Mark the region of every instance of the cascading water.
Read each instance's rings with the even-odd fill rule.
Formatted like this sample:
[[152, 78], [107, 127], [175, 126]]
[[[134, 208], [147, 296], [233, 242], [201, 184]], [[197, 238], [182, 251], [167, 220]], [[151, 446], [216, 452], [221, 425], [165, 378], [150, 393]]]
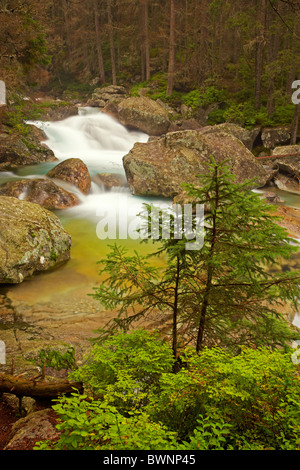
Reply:
[[[28, 279], [18, 286], [12, 286], [15, 298], [34, 304], [38, 302], [62, 302], [60, 298], [68, 298], [69, 292], [81, 292], [81, 296], [85, 299], [87, 293], [91, 293], [93, 288], [99, 279], [97, 262], [107, 255], [108, 246], [116, 242], [124, 244], [131, 250], [138, 249], [148, 253], [151, 248], [144, 244], [141, 248], [138, 241], [132, 237], [116, 239], [107, 231], [106, 239], [100, 238], [97, 226], [102, 216], [115, 214], [117, 225], [121, 218], [127, 218], [128, 225], [135, 221], [142, 208], [144, 203], [154, 202], [160, 205], [169, 201], [157, 198], [150, 199], [133, 196], [126, 186], [113, 188], [109, 191], [105, 191], [103, 186], [96, 177], [98, 173], [115, 173], [125, 177], [122, 159], [132, 148], [136, 142], [147, 142], [149, 136], [141, 132], [128, 130], [113, 118], [92, 108], [80, 108], [78, 115], [56, 122], [48, 122], [28, 121], [29, 124], [34, 125], [43, 130], [46, 136], [45, 144], [52, 150], [60, 162], [68, 158], [80, 158], [87, 166], [93, 181], [91, 190], [88, 195], [84, 195], [72, 186], [72, 190], [80, 198], [80, 204], [72, 208], [55, 212], [60, 219], [65, 229], [71, 234], [72, 240], [71, 260], [54, 271], [38, 275]], [[59, 162], [52, 162], [21, 168], [16, 173], [6, 172], [1, 174], [0, 184], [15, 178], [39, 178], [44, 175]]]
[[[92, 178], [99, 173], [115, 173], [125, 176], [122, 159], [133, 146], [135, 142], [147, 142], [149, 136], [141, 132], [128, 130], [116, 120], [94, 108], [80, 108], [78, 116], [74, 116], [58, 122], [30, 122], [43, 130], [47, 137], [45, 142], [59, 160], [63, 161], [69, 158], [80, 158], [87, 166]], [[81, 202], [80, 205], [61, 213], [62, 216], [79, 217], [94, 219], [99, 211], [108, 211], [121, 205], [124, 209], [125, 202], [129, 213], [139, 212], [144, 202], [150, 202], [146, 199], [132, 196], [128, 188], [122, 187], [117, 187], [107, 193], [100, 184], [93, 182], [90, 194], [86, 196], [77, 193]]]

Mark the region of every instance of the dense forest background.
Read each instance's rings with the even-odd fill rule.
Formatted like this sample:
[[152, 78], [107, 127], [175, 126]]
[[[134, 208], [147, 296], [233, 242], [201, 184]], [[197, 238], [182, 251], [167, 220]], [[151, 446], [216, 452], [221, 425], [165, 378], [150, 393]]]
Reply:
[[0, 78], [6, 81], [11, 89], [20, 87], [59, 93], [81, 91], [89, 92], [94, 87], [106, 83], [133, 85], [146, 81], [154, 81], [156, 89], [168, 96], [184, 93], [210, 86], [225, 90], [241, 102], [251, 100], [256, 109], [265, 107], [269, 116], [280, 106], [291, 104], [291, 84], [297, 77], [300, 66], [300, 4], [297, 0], [86, 0], [0, 0]]

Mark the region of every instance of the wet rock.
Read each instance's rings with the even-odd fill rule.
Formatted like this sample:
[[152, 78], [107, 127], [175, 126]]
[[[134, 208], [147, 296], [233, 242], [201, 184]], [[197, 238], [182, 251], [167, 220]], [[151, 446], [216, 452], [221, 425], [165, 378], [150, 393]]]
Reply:
[[76, 195], [58, 186], [52, 180], [45, 178], [38, 178], [36, 179], [24, 179], [16, 181], [9, 181], [0, 187], [0, 196], [8, 196], [17, 198], [21, 200], [32, 202], [50, 210], [61, 209], [66, 209], [78, 205], [80, 201]]
[[159, 136], [166, 133], [168, 130], [170, 125], [169, 114], [167, 110], [154, 100], [143, 96], [141, 97], [131, 97], [123, 101], [118, 105], [117, 110], [118, 113], [116, 117], [124, 126], [137, 129], [150, 135]]
[[102, 173], [97, 175], [92, 179], [99, 185], [103, 185], [104, 189], [106, 190], [110, 190], [115, 187], [123, 187], [127, 185], [126, 178], [122, 175], [110, 173]]
[[256, 178], [257, 180], [253, 187], [261, 187], [265, 185], [268, 175], [264, 168], [242, 142], [229, 133], [214, 127], [197, 131], [189, 130], [169, 133], [157, 139], [152, 140], [146, 143], [136, 143], [131, 151], [123, 158], [123, 162], [127, 179], [131, 192], [136, 195], [174, 197], [182, 191], [181, 183], [198, 183], [197, 175], [207, 173], [207, 165], [210, 161], [211, 154], [219, 162], [227, 160], [229, 164], [237, 182], [241, 182], [249, 178]]
[[268, 192], [264, 194], [265, 199], [269, 202], [274, 203], [282, 203], [284, 202], [276, 193]]
[[0, 196], [0, 283], [9, 284], [21, 283], [26, 278], [37, 272], [45, 271], [70, 259], [71, 237], [63, 228], [60, 221], [56, 215], [37, 204], [25, 201], [21, 201], [13, 197]]
[[82, 160], [78, 158], [72, 158], [64, 161], [59, 164], [53, 168], [47, 173], [46, 177], [52, 178], [63, 181], [72, 185], [78, 188], [82, 193], [86, 195], [90, 192], [91, 186], [91, 179], [88, 168]]

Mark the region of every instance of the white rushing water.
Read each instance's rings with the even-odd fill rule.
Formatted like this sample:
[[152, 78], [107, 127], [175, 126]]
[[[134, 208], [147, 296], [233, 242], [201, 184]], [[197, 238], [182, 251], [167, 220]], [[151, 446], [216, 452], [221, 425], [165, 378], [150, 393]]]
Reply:
[[[112, 117], [94, 108], [79, 108], [78, 116], [73, 116], [58, 122], [27, 122], [42, 129], [46, 135], [45, 143], [54, 153], [57, 158], [61, 161], [71, 158], [80, 158], [87, 166], [92, 178], [99, 173], [113, 173], [125, 176], [123, 164], [123, 158], [132, 148], [136, 142], [147, 142], [149, 137], [145, 133], [129, 130]], [[141, 212], [144, 203], [149, 203], [149, 199], [133, 196], [130, 192], [128, 187], [117, 187], [109, 191], [104, 191], [95, 178], [89, 195], [86, 196], [77, 191], [76, 193], [81, 202], [79, 206], [63, 211], [63, 215], [75, 218], [88, 218], [94, 221], [99, 221], [99, 217], [108, 214], [117, 219], [117, 226], [121, 220], [129, 224], [136, 219], [136, 215]], [[153, 198], [153, 203], [161, 205], [168, 205], [171, 203], [163, 199]], [[32, 174], [25, 177], [31, 178]]]

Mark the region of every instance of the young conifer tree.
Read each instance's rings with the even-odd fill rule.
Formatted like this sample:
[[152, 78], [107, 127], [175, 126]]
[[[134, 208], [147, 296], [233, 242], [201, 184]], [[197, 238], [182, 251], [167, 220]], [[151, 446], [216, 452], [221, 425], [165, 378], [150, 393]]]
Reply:
[[[289, 325], [281, 311], [288, 306], [296, 309], [300, 296], [300, 271], [284, 273], [278, 268], [280, 259], [288, 259], [298, 249], [278, 222], [272, 207], [249, 189], [251, 181], [237, 184], [226, 163], [217, 163], [212, 159], [207, 175], [199, 175], [199, 185], [187, 184], [183, 186], [195, 204], [205, 205], [204, 229], [205, 233], [203, 247], [195, 250], [186, 250], [186, 238], [177, 239], [171, 234], [170, 238], [156, 237], [160, 248], [150, 256], [163, 256], [166, 262], [162, 268], [154, 267], [147, 256], [141, 256], [137, 253], [130, 257], [124, 247], [114, 246], [103, 263], [102, 273], [106, 274], [106, 279], [95, 291], [94, 295], [107, 309], [118, 309], [118, 315], [106, 330], [112, 332], [116, 327], [128, 328], [136, 321], [144, 320], [159, 312], [172, 337], [173, 352], [176, 358], [183, 344], [192, 343], [198, 352], [205, 346], [219, 346], [237, 350], [243, 345], [267, 346], [273, 348], [280, 346], [284, 347], [299, 336], [293, 327]], [[162, 217], [159, 234], [163, 233]], [[148, 216], [147, 224], [152, 221]]]

